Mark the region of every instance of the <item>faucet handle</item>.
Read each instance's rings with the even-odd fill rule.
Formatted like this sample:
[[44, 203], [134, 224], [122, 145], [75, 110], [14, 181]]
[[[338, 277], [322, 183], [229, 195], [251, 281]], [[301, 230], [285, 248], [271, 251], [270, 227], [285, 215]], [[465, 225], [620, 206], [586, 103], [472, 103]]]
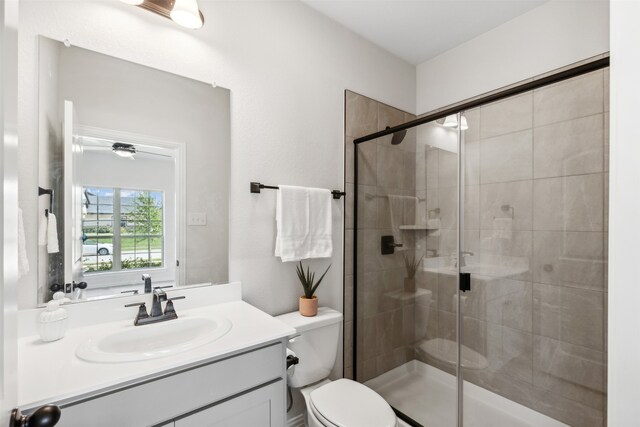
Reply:
[[146, 310], [146, 302], [139, 302], [137, 303], [130, 303], [123, 306], [126, 307], [132, 307], [137, 306], [144, 307]]
[[167, 300], [166, 307], [165, 306], [164, 316], [168, 318], [169, 319], [174, 319], [178, 317], [173, 304], [173, 300], [181, 299], [185, 299], [187, 297], [183, 296], [177, 296]]
[[149, 314], [147, 312], [146, 307], [146, 303], [144, 302], [140, 302], [142, 303], [133, 303], [127, 304], [123, 307], [130, 307], [139, 306], [139, 308], [138, 312], [134, 321], [134, 325], [137, 325], [141, 319], [149, 318]]

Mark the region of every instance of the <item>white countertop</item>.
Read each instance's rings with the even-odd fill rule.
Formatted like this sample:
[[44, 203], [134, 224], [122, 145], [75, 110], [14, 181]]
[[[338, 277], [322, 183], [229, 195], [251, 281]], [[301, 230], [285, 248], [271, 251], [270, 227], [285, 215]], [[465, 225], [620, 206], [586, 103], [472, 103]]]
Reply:
[[78, 345], [90, 338], [132, 327], [134, 311], [130, 319], [103, 323], [69, 329], [63, 339], [49, 343], [42, 342], [37, 335], [22, 336], [18, 342], [19, 360], [18, 373], [19, 377], [18, 404], [24, 411], [47, 403], [60, 404], [77, 400], [194, 366], [203, 364], [283, 339], [294, 334], [295, 330], [273, 317], [242, 301], [232, 301], [219, 304], [181, 310], [176, 302], [176, 310], [181, 318], [194, 317], [223, 316], [232, 322], [231, 330], [218, 340], [185, 352], [161, 358], [136, 362], [118, 363], [97, 363], [80, 360], [75, 353]]

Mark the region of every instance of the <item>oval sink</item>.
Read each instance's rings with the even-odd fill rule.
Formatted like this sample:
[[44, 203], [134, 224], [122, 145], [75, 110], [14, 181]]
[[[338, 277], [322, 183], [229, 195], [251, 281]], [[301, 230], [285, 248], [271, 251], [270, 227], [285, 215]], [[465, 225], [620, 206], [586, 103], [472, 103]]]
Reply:
[[228, 319], [221, 317], [211, 318], [180, 318], [148, 325], [127, 327], [126, 329], [86, 341], [77, 348], [76, 355], [83, 360], [94, 362], [111, 363], [140, 361], [163, 357], [190, 350], [217, 340], [226, 334], [231, 328], [231, 323]]

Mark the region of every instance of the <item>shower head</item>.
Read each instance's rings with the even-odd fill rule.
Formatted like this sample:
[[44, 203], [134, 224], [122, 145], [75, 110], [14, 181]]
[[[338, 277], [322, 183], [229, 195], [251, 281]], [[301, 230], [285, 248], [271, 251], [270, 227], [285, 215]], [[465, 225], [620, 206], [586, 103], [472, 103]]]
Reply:
[[[408, 130], [401, 130], [403, 131], [394, 132], [392, 136], [391, 143], [393, 145], [399, 145], [404, 139], [406, 135], [407, 131]], [[389, 125], [388, 127], [387, 125], [386, 129], [390, 129]]]

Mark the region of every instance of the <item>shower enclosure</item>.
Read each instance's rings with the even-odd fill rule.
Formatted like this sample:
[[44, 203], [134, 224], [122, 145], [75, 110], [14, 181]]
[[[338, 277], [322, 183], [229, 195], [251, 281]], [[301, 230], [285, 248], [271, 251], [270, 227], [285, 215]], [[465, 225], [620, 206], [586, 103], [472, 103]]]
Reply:
[[346, 92], [346, 181], [347, 197], [345, 241], [345, 375], [370, 386], [385, 398], [408, 424], [428, 426], [603, 426], [606, 421], [606, 358], [608, 131], [608, 58], [602, 58], [501, 91], [444, 111], [419, 118], [351, 92]]

